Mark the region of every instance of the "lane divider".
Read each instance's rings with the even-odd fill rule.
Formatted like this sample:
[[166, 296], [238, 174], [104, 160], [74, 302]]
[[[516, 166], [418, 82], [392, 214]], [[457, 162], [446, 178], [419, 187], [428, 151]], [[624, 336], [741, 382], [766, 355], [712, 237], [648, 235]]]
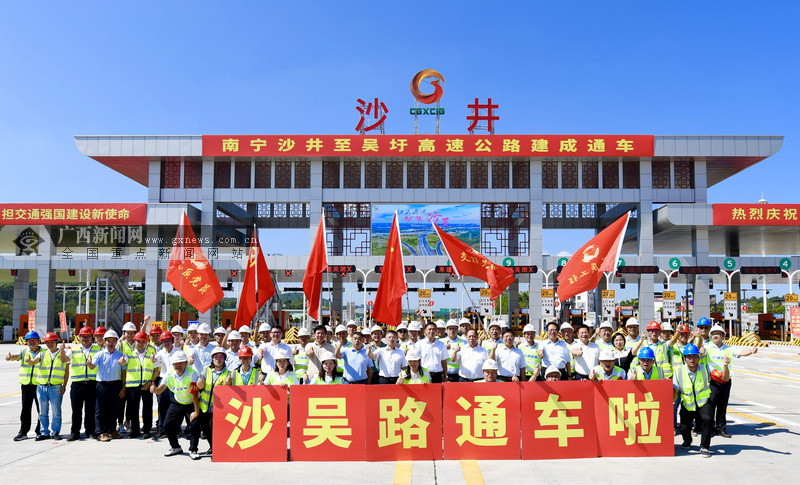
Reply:
[[413, 462], [411, 461], [397, 461], [396, 463], [393, 481], [392, 480], [393, 485], [411, 485]]
[[475, 460], [461, 460], [460, 463], [462, 469], [462, 473], [466, 485], [486, 485], [478, 462]]

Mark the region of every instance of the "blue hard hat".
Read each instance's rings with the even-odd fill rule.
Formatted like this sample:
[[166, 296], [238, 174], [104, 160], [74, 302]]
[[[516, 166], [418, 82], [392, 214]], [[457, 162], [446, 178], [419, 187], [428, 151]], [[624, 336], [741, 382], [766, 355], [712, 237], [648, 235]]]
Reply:
[[640, 349], [638, 353], [638, 359], [655, 359], [655, 354], [651, 347], [645, 347], [641, 349]]
[[711, 326], [711, 323], [709, 319], [705, 317], [701, 317], [697, 322], [696, 326]]
[[39, 334], [35, 331], [29, 331], [25, 334], [24, 339], [26, 340], [33, 339], [31, 338], [39, 339], [41, 339], [40, 338]]
[[697, 355], [701, 354], [697, 346], [693, 344], [690, 343], [685, 346], [684, 346], [682, 350], [682, 354], [685, 356], [692, 355]]

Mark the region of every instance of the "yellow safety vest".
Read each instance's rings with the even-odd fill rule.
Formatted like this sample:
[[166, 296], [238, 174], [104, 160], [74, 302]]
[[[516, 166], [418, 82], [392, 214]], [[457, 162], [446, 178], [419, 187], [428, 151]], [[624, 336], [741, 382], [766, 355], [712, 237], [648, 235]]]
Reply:
[[300, 382], [298, 377], [293, 371], [287, 371], [282, 377], [278, 372], [274, 372], [270, 373], [267, 377], [267, 385], [279, 385], [284, 382], [288, 384], [289, 386], [297, 384]]
[[213, 411], [213, 390], [216, 385], [225, 385], [225, 383], [229, 374], [229, 370], [225, 366], [216, 379], [213, 379], [213, 375], [214, 369], [211, 367], [206, 367], [204, 374], [204, 379], [205, 383], [204, 387], [199, 394], [199, 407], [202, 412], [207, 412], [210, 407]]
[[462, 348], [467, 345], [467, 341], [459, 337], [456, 338], [456, 340], [451, 342], [448, 337], [444, 337], [446, 338], [439, 339], [445, 346], [449, 343], [451, 347], [447, 352], [448, 353], [448, 357], [446, 361], [448, 374], [457, 374], [460, 369], [460, 361], [453, 361], [453, 356], [455, 352], [454, 346], [457, 345]]
[[538, 345], [535, 341], [533, 346], [531, 346], [526, 342], [521, 343], [518, 347], [524, 355], [526, 363], [527, 372], [531, 374], [535, 371], [534, 370], [539, 368], [541, 364], [541, 359], [538, 354]]
[[300, 349], [300, 352], [296, 355], [294, 355], [294, 369], [296, 374], [300, 379], [304, 378], [307, 372], [308, 366], [308, 356], [305, 354], [303, 349]]
[[187, 369], [182, 376], [178, 376], [174, 371], [169, 373], [167, 376], [167, 387], [172, 391], [175, 401], [182, 405], [192, 404], [193, 400], [191, 390], [192, 384], [190, 371]]
[[690, 376], [688, 366], [682, 366], [678, 372], [682, 372], [681, 381], [681, 397], [684, 408], [689, 411], [693, 411], [702, 406], [707, 402], [711, 394], [709, 375], [703, 365], [699, 365], [693, 382]]
[[128, 343], [126, 340], [122, 340], [119, 346], [120, 352], [127, 357], [132, 356], [136, 354], [135, 345], [135, 340], [133, 344]]
[[634, 380], [656, 380], [665, 378], [664, 374], [661, 368], [657, 367], [654, 365], [652, 369], [649, 377], [646, 376], [642, 368], [638, 366], [633, 367], [634, 373]]
[[251, 366], [250, 370], [250, 374], [247, 380], [248, 381], [244, 381], [243, 376], [241, 369], [236, 370], [233, 375], [233, 385], [253, 385], [257, 384], [257, 382], [259, 371]]
[[625, 379], [625, 373], [623, 369], [615, 365], [613, 368], [610, 376], [606, 376], [604, 368], [600, 365], [598, 365], [593, 368], [595, 375], [599, 377], [601, 381], [602, 380], [616, 380]]
[[39, 362], [36, 367], [36, 383], [40, 385], [60, 385], [65, 381], [66, 366], [66, 362], [62, 362], [60, 357], [61, 349], [56, 351], [55, 356], [51, 357], [48, 350], [44, 349]]
[[[91, 369], [88, 367], [86, 358], [82, 346], [78, 346], [77, 349], [73, 349], [70, 364], [70, 378], [74, 384], [74, 382], [96, 381], [97, 368]], [[98, 345], [92, 344], [89, 348], [89, 355], [93, 358], [101, 349]]]
[[412, 378], [406, 375], [406, 371], [401, 371], [400, 375], [401, 383], [404, 384], [426, 384], [431, 382], [429, 373], [425, 368], [420, 368], [420, 374], [418, 378]]
[[35, 378], [35, 366], [26, 363], [26, 354], [29, 354], [33, 360], [45, 349], [41, 346], [35, 353], [30, 351], [30, 349], [26, 347], [21, 350], [19, 355], [20, 367], [18, 378], [19, 383], [23, 385], [36, 385], [37, 381]]
[[311, 384], [317, 385], [322, 384], [322, 385], [329, 384], [343, 384], [343, 380], [341, 377], [337, 377], [332, 380], [334, 381], [329, 382], [325, 382], [324, 378], [323, 378], [318, 375], [312, 380]]
[[140, 363], [138, 356], [138, 352], [131, 356], [127, 356], [128, 359], [126, 377], [126, 387], [139, 387], [143, 385], [147, 382], [152, 381], [153, 377], [155, 364], [151, 360], [152, 355], [148, 346], [145, 352], [145, 358]]

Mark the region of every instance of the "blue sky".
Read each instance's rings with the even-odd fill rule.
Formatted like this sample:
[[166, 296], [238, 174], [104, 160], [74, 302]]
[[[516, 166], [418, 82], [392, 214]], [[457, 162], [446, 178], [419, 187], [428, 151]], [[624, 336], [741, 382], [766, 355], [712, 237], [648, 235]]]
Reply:
[[[776, 156], [710, 189], [711, 202], [754, 202], [763, 195], [771, 202], [798, 202], [796, 192], [788, 186], [791, 163], [799, 154], [797, 85], [800, 7], [797, 2], [490, 2], [466, 1], [419, 2], [4, 2], [0, 8], [0, 138], [4, 157], [1, 202], [136, 202], [146, 200], [146, 189], [80, 154], [73, 144], [73, 135], [352, 133], [357, 122], [355, 99], [379, 97], [390, 107], [387, 133], [411, 133], [409, 79], [422, 68], [435, 68], [446, 77], [442, 133], [466, 133], [466, 104], [474, 98], [492, 98], [501, 105], [497, 133], [786, 135], [784, 147]], [[545, 249], [552, 253], [576, 249], [583, 242], [554, 235], [545, 237]], [[266, 252], [282, 252], [279, 247], [264, 240]]]

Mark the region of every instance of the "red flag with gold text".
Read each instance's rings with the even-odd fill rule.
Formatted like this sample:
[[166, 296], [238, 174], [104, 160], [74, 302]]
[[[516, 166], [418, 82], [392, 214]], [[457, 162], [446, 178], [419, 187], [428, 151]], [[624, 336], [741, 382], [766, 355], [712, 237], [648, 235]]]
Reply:
[[167, 272], [167, 279], [172, 285], [187, 302], [201, 313], [205, 313], [221, 300], [224, 295], [218, 279], [213, 269], [205, 256], [185, 212], [174, 239]]
[[513, 283], [515, 279], [513, 270], [507, 267], [499, 266], [455, 237], [445, 232], [434, 223], [433, 224], [441, 240], [457, 276], [469, 276], [477, 278], [488, 283], [490, 287], [492, 300], [496, 300], [506, 288]]
[[236, 330], [243, 325], [249, 325], [258, 311], [275, 293], [270, 273], [263, 254], [257, 234], [257, 229], [254, 227], [249, 254], [248, 262], [237, 308], [235, 326]]
[[558, 276], [558, 285], [557, 294], [560, 302], [583, 292], [596, 288], [599, 281], [605, 271], [615, 271], [619, 255], [629, 219], [629, 213], [627, 213], [591, 239], [572, 255]]

